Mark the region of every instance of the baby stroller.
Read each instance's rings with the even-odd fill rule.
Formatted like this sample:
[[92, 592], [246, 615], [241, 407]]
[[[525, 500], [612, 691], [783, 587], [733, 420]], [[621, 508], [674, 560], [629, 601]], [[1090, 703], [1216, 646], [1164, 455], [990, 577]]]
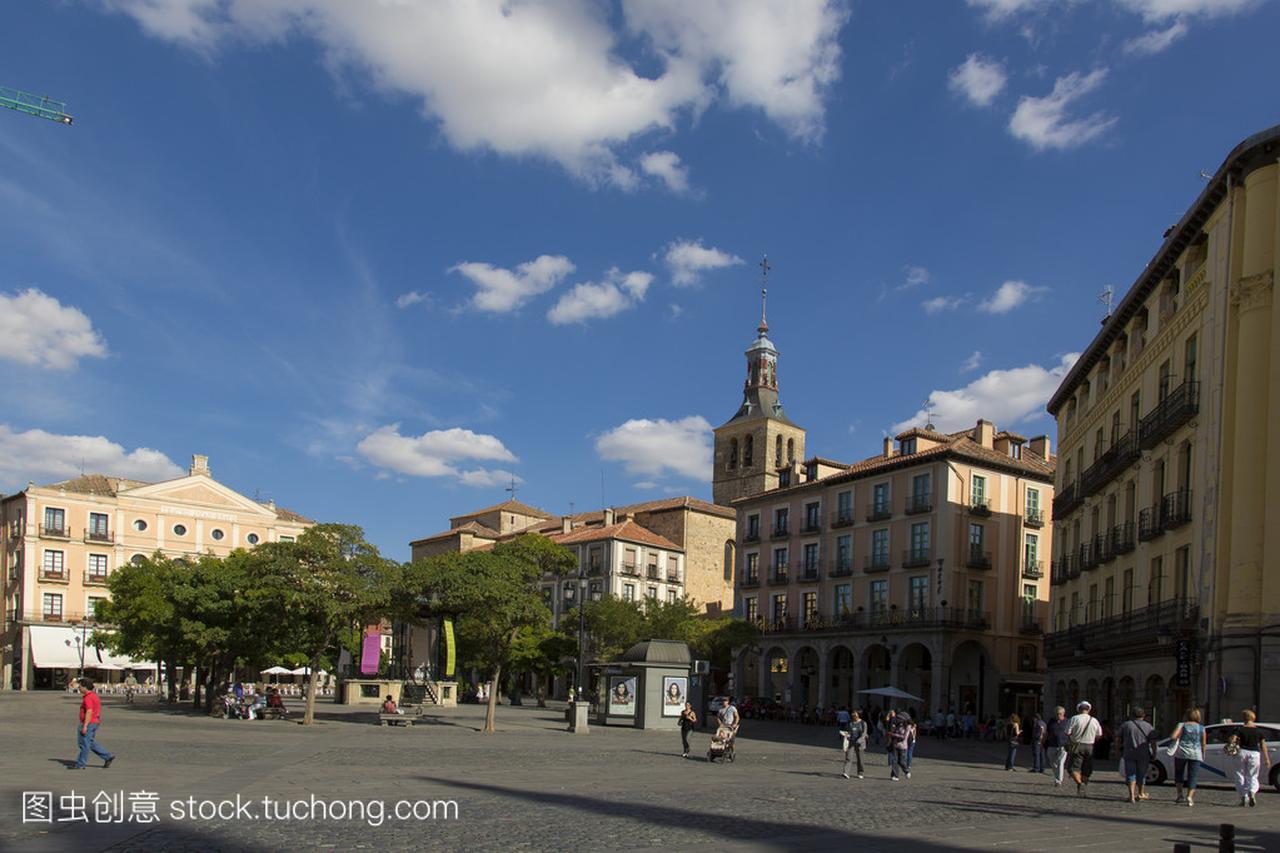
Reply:
[[734, 747], [735, 733], [733, 729], [724, 726], [720, 726], [710, 742], [707, 755], [708, 761], [713, 763], [718, 759], [724, 759], [731, 763], [735, 761]]

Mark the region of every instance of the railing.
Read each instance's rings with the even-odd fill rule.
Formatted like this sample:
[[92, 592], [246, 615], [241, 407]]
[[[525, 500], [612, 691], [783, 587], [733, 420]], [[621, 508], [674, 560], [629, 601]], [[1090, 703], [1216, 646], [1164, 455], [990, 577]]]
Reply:
[[801, 566], [797, 571], [798, 580], [802, 582], [811, 582], [820, 580], [821, 576], [820, 564], [814, 564], [809, 566]]
[[1187, 380], [1175, 388], [1146, 416], [1141, 419], [1139, 430], [1139, 443], [1142, 449], [1149, 449], [1153, 447], [1197, 414], [1199, 401], [1199, 382], [1192, 380]]
[[807, 518], [801, 528], [801, 533], [815, 533], [821, 531], [821, 525], [819, 519], [815, 518], [811, 519]]
[[667, 583], [674, 584], [680, 584], [681, 582], [680, 577], [678, 572], [668, 572], [666, 578]]
[[1099, 565], [1098, 555], [1094, 547], [1092, 542], [1083, 544], [1080, 548], [1079, 557], [1082, 571], [1089, 571], [1095, 568]]
[[586, 570], [586, 575], [589, 577], [597, 577], [603, 575], [603, 566], [600, 564], [595, 564], [593, 565], [589, 565]]
[[851, 562], [838, 562], [829, 573], [829, 577], [835, 578], [850, 577], [853, 573], [853, 567]]
[[10, 540], [20, 539], [23, 535], [23, 525], [19, 523], [15, 523], [10, 526], [7, 535]]
[[84, 576], [84, 583], [87, 585], [106, 585], [108, 582], [108, 573], [104, 572], [95, 572], [90, 570], [86, 570]]
[[619, 574], [630, 577], [639, 577], [639, 572], [638, 567], [634, 565], [627, 565], [623, 564]]
[[64, 569], [53, 570], [41, 568], [39, 572], [39, 580], [46, 581], [65, 582], [69, 581], [68, 572]]
[[1024, 560], [1022, 571], [1023, 578], [1037, 580], [1042, 578], [1044, 574], [1043, 567], [1043, 561], [1037, 560]]
[[95, 621], [94, 617], [81, 612], [71, 612], [65, 611], [57, 613], [45, 613], [41, 611], [30, 611], [24, 612], [16, 610], [5, 610], [4, 615], [6, 622], [40, 623], [79, 624], [94, 625]]
[[774, 586], [785, 585], [789, 582], [788, 573], [785, 569], [781, 571], [775, 569], [771, 574], [769, 578], [769, 583]]
[[1142, 509], [1139, 514], [1137, 541], [1150, 541], [1163, 533], [1164, 529], [1160, 517], [1161, 506], [1158, 504], [1152, 507]]
[[892, 512], [888, 504], [874, 505], [868, 512], [866, 519], [867, 522], [876, 522], [888, 519], [892, 517]]
[[744, 576], [740, 584], [742, 588], [757, 588], [760, 584], [760, 579], [758, 574], [756, 575], [752, 575]]
[[1062, 557], [1064, 568], [1064, 575], [1067, 580], [1072, 580], [1080, 577], [1083, 567], [1079, 554], [1069, 555]]
[[744, 535], [743, 540], [744, 544], [749, 543], [758, 543], [760, 540], [760, 534], [758, 528], [753, 532], [749, 531]]
[[1195, 599], [1171, 599], [1152, 606], [1092, 621], [1063, 626], [1055, 626], [1056, 630], [1045, 636], [1045, 654], [1051, 661], [1056, 658], [1059, 663], [1069, 663], [1079, 656], [1121, 649], [1126, 651], [1158, 648], [1161, 637], [1197, 629], [1200, 610]]
[[837, 528], [850, 526], [854, 524], [854, 518], [852, 509], [834, 514], [832, 515], [831, 527]]
[[925, 566], [929, 566], [931, 553], [929, 549], [909, 549], [903, 552], [903, 560], [902, 564], [904, 568], [912, 568]]
[[778, 525], [773, 528], [771, 534], [772, 539], [788, 538], [790, 534], [788, 525]]
[[1163, 497], [1161, 507], [1161, 525], [1166, 530], [1170, 530], [1191, 522], [1191, 490], [1185, 489], [1167, 494]]
[[983, 550], [981, 547], [970, 547], [966, 563], [969, 568], [982, 569], [990, 569], [992, 565], [991, 552]]
[[1024, 634], [1035, 635], [1039, 635], [1043, 633], [1043, 627], [1041, 621], [1033, 618], [1029, 618], [1024, 616], [1020, 624], [1020, 632]]
[[1113, 552], [1111, 545], [1111, 538], [1108, 533], [1098, 533], [1094, 536], [1092, 545], [1096, 562], [1099, 565], [1105, 564], [1113, 560], [1116, 556]]
[[867, 573], [883, 572], [890, 570], [890, 561], [887, 553], [885, 554], [874, 554], [867, 557], [864, 570]]
[[840, 616], [826, 615], [816, 611], [801, 624], [793, 617], [784, 617], [774, 620], [761, 620], [756, 623], [764, 633], [770, 634], [803, 631], [807, 632], [877, 630], [935, 628], [962, 630], [986, 630], [991, 624], [989, 612], [946, 607], [924, 607], [918, 608], [861, 611]]
[[926, 492], [916, 494], [912, 494], [906, 498], [904, 512], [909, 515], [931, 512], [933, 508], [931, 493]]
[[1117, 556], [1130, 553], [1135, 549], [1135, 532], [1133, 522], [1124, 522], [1113, 527], [1110, 532], [1110, 547], [1113, 554]]
[[661, 579], [659, 569], [655, 566], [648, 566], [646, 572], [646, 578], [649, 580], [654, 580], [656, 581]]
[[1080, 481], [1080, 497], [1086, 497], [1098, 491], [1141, 457], [1141, 449], [1138, 444], [1138, 433], [1131, 428], [1125, 435], [1116, 440], [1082, 475]]
[[991, 516], [991, 503], [990, 498], [982, 497], [971, 498], [970, 507], [971, 514], [979, 516]]
[[56, 527], [51, 527], [42, 525], [40, 528], [40, 536], [48, 538], [70, 539], [71, 535], [70, 528], [66, 526]]
[[109, 530], [105, 531], [101, 530], [86, 530], [84, 536], [85, 543], [114, 543], [114, 536]]
[[1038, 528], [1042, 527], [1044, 522], [1044, 517], [1043, 510], [1039, 508], [1027, 508], [1024, 517], [1024, 523], [1026, 526]]

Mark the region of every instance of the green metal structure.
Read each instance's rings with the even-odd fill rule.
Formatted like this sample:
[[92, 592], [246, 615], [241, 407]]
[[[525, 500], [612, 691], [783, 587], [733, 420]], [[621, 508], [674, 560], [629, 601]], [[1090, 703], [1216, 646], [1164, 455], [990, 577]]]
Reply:
[[66, 102], [56, 101], [43, 96], [38, 96], [7, 87], [0, 86], [0, 106], [41, 118], [67, 125], [73, 124], [73, 117], [65, 111]]

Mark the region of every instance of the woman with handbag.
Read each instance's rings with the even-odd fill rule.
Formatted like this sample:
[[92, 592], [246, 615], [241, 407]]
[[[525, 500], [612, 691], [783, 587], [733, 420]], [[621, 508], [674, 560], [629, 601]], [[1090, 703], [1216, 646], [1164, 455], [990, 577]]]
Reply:
[[1020, 716], [1016, 713], [1012, 713], [1005, 724], [1005, 739], [1007, 743], [1007, 751], [1005, 771], [1015, 771], [1015, 764], [1017, 748], [1022, 732], [1020, 724]]
[[1206, 737], [1205, 729], [1201, 723], [1201, 711], [1197, 708], [1190, 708], [1185, 720], [1179, 724], [1172, 734], [1173, 741], [1169, 749], [1175, 763], [1175, 804], [1184, 802], [1183, 790], [1186, 789], [1185, 803], [1189, 807], [1193, 807], [1198, 772], [1203, 760]]
[[862, 752], [867, 744], [867, 724], [863, 721], [859, 712], [855, 710], [850, 713], [850, 718], [847, 728], [841, 730], [840, 734], [843, 740], [844, 762], [842, 776], [846, 779], [850, 778], [850, 771], [856, 759], [856, 766], [857, 778], [862, 779], [864, 775]]
[[1224, 747], [1224, 753], [1234, 756], [1236, 764], [1235, 777], [1237, 791], [1240, 795], [1239, 806], [1256, 806], [1256, 794], [1260, 787], [1260, 771], [1263, 766], [1270, 767], [1270, 758], [1267, 750], [1264, 730], [1256, 727], [1256, 713], [1250, 709], [1245, 709], [1242, 713], [1244, 723]]

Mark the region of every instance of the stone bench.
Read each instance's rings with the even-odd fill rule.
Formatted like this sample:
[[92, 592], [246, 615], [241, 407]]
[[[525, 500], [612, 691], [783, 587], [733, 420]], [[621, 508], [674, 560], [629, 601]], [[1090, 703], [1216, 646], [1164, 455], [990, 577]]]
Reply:
[[396, 725], [403, 725], [407, 727], [413, 727], [416, 715], [402, 714], [389, 714], [380, 712], [378, 716], [379, 720], [381, 726]]

